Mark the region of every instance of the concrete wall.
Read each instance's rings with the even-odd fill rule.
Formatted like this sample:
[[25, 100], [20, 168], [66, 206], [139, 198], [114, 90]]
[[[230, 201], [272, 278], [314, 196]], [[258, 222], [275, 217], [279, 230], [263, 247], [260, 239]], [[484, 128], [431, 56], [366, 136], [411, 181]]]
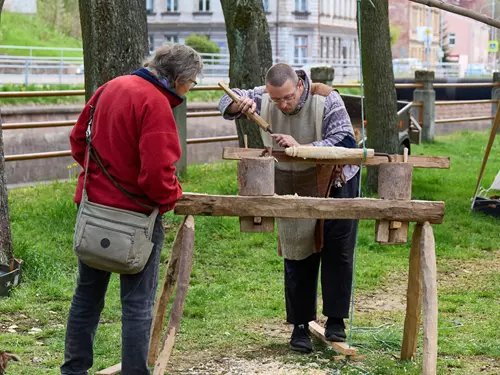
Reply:
[[[10, 155], [69, 150], [69, 135], [72, 127], [61, 127], [57, 128], [9, 130], [3, 131], [4, 143], [4, 155]], [[73, 165], [74, 161], [71, 157], [54, 158], [6, 162], [6, 177], [8, 185], [14, 185], [38, 181], [69, 178], [70, 173], [75, 173], [78, 168], [67, 168]], [[75, 106], [43, 109], [37, 107], [11, 108], [3, 106], [1, 110], [3, 123], [66, 120], [76, 120], [82, 107]], [[231, 135], [236, 135], [236, 129], [233, 121], [227, 121], [219, 117], [210, 117], [206, 118], [189, 118], [187, 123], [188, 129], [188, 138], [198, 138]], [[221, 160], [222, 148], [228, 146], [238, 146], [236, 141], [188, 145], [188, 163], [193, 164], [207, 163]], [[210, 109], [214, 111], [213, 105]], [[189, 111], [193, 110], [192, 105]]]

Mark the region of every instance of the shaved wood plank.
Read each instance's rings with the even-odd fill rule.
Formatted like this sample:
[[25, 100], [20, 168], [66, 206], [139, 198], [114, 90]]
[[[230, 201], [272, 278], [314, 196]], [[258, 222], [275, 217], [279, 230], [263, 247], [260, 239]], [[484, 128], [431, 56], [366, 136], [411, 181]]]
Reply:
[[183, 239], [186, 234], [186, 232], [192, 229], [194, 225], [193, 218], [189, 216], [186, 216], [179, 227], [172, 248], [165, 272], [165, 278], [155, 305], [153, 319], [148, 357], [148, 364], [152, 365], [155, 363], [158, 353], [168, 305], [177, 281], [180, 256], [182, 248]]
[[360, 198], [347, 199], [343, 198], [319, 198], [292, 196], [275, 196], [271, 197], [222, 195], [210, 195], [191, 193], [185, 193], [177, 203], [174, 212], [179, 215], [228, 216], [254, 216], [288, 218], [346, 219], [381, 219], [399, 221], [442, 223], [445, 206], [444, 202], [409, 200], [400, 200]]
[[436, 257], [435, 254], [435, 241], [432, 228], [430, 224], [427, 222], [423, 224], [420, 242], [420, 252], [421, 258], [420, 262], [423, 291], [423, 354], [422, 375], [435, 375], [437, 371], [438, 330], [438, 308], [437, 285]]
[[121, 372], [121, 363], [119, 363], [107, 368], [96, 372], [96, 375], [115, 375]]
[[390, 230], [397, 229], [401, 228], [403, 224], [402, 222], [395, 221], [391, 221], [393, 222], [390, 222], [389, 228]]
[[406, 313], [404, 326], [403, 341], [400, 356], [402, 360], [409, 360], [415, 356], [416, 352], [420, 322], [422, 303], [421, 278], [420, 269], [420, 242], [422, 230], [422, 224], [416, 224], [413, 234], [410, 253], [409, 266]]
[[190, 215], [186, 221], [186, 226], [190, 225], [182, 239], [182, 246], [177, 286], [174, 300], [166, 332], [163, 338], [163, 346], [161, 351], [155, 364], [153, 375], [164, 375], [169, 358], [173, 349], [176, 334], [179, 329], [181, 320], [184, 310], [184, 306], [188, 290], [193, 260], [194, 238], [194, 218]]
[[[351, 158], [331, 160], [327, 159], [307, 159], [290, 157], [282, 151], [273, 151], [272, 156], [276, 158], [280, 162], [289, 162], [325, 164], [334, 164], [359, 165], [361, 160], [360, 158]], [[408, 158], [408, 163], [413, 164], [414, 168], [427, 168], [450, 169], [450, 157], [420, 156], [414, 156], [410, 155]], [[264, 149], [249, 149], [229, 147], [225, 147], [223, 150], [223, 154], [222, 158], [228, 160], [238, 160], [249, 157], [258, 157], [263, 153]], [[384, 156], [375, 156], [372, 158], [367, 158], [362, 164], [366, 166], [376, 166], [380, 164], [388, 162], [388, 158]], [[391, 155], [394, 161], [403, 162], [403, 155]]]
[[395, 228], [394, 230], [390, 230], [389, 237], [389, 243], [392, 244], [406, 244], [408, 241], [408, 235], [409, 223], [407, 222], [403, 222], [399, 228]]
[[347, 343], [343, 342], [333, 342], [326, 340], [324, 335], [325, 329], [316, 322], [312, 320], [309, 324], [309, 328], [312, 334], [318, 338], [326, 344], [332, 347], [335, 351], [347, 356], [353, 355], [357, 355], [357, 349], [348, 345]]
[[376, 242], [384, 244], [389, 242], [390, 222], [387, 220], [377, 220], [376, 223]]

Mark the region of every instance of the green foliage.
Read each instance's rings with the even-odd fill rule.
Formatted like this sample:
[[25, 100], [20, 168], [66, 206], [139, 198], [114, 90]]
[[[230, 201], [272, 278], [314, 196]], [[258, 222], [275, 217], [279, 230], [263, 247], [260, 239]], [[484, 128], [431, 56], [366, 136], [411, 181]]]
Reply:
[[[82, 44], [81, 40], [70, 37], [54, 27], [54, 25], [46, 23], [40, 15], [27, 15], [18, 13], [2, 12], [2, 18], [0, 26], [1, 38], [0, 45], [25, 46], [48, 47], [52, 48], [55, 46], [67, 48], [82, 48]], [[2, 49], [0, 52], [4, 54], [25, 56], [29, 54], [29, 50], [23, 49]], [[60, 52], [55, 50], [33, 50], [32, 56], [60, 56]], [[64, 57], [82, 57], [84, 52], [78, 51], [64, 51]]]
[[215, 42], [211, 41], [207, 36], [203, 35], [192, 34], [187, 38], [185, 40], [185, 44], [191, 47], [200, 53], [210, 53], [215, 54], [220, 53], [220, 49]]
[[41, 19], [48, 25], [53, 25], [56, 30], [67, 36], [81, 40], [81, 29], [80, 24], [78, 0], [40, 0], [37, 2], [38, 12]]
[[390, 42], [392, 48], [398, 41], [402, 30], [400, 26], [390, 25]]
[[[374, 221], [361, 220], [357, 252], [353, 343], [367, 359], [359, 363], [332, 362], [332, 352], [316, 341], [316, 352], [309, 356], [298, 356], [290, 353], [286, 347], [291, 328], [285, 325], [282, 259], [276, 255], [276, 233], [240, 233], [238, 218], [197, 216], [194, 264], [184, 313], [171, 364], [172, 369], [201, 364], [208, 366], [215, 361], [235, 355], [239, 361], [255, 360], [258, 366], [271, 362], [308, 365], [327, 373], [404, 375], [421, 373], [421, 341], [415, 361], [395, 361], [401, 344], [407, 280], [409, 244], [400, 246], [381, 246], [374, 241]], [[415, 169], [413, 181], [413, 199], [443, 200], [446, 204], [445, 223], [433, 226], [436, 240], [439, 292], [439, 342], [438, 375], [497, 374], [500, 352], [500, 338], [498, 334], [500, 282], [500, 236], [497, 219], [469, 212], [470, 201], [488, 137], [487, 133], [465, 132], [458, 134], [437, 137], [434, 143], [411, 147], [414, 155], [450, 156], [451, 170]], [[76, 261], [71, 249], [76, 208], [72, 200], [76, 184], [71, 182], [9, 190], [9, 208], [16, 257], [25, 260], [24, 279], [9, 298], [0, 299], [0, 328], [0, 348], [18, 353], [24, 361], [10, 364], [9, 372], [20, 375], [56, 375], [63, 356], [66, 318], [76, 279]], [[95, 370], [120, 362], [120, 323], [119, 278], [113, 275], [95, 344]], [[187, 180], [182, 181], [184, 191], [217, 194], [237, 194], [236, 162], [223, 162], [213, 164], [189, 166]], [[167, 232], [162, 261], [167, 259], [181, 217], [168, 213], [164, 218]], [[483, 181], [484, 186], [490, 185], [500, 166], [500, 145], [498, 141], [493, 147]], [[29, 334], [32, 327], [42, 328], [41, 333]], [[207, 366], [202, 373], [218, 373]], [[13, 325], [19, 326], [9, 333], [6, 328]], [[163, 262], [160, 274], [165, 275]]]

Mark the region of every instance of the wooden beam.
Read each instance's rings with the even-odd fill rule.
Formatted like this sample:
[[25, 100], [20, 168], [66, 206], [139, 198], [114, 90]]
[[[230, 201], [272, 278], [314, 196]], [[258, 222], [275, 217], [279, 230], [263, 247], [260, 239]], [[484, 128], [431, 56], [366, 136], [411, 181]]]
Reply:
[[473, 19], [488, 25], [498, 28], [500, 28], [500, 21], [497, 20], [489, 16], [472, 11], [461, 7], [449, 4], [441, 0], [410, 0], [410, 1], [428, 6], [437, 8], [456, 14], [469, 18]]
[[166, 331], [163, 338], [163, 345], [154, 367], [153, 375], [164, 375], [174, 344], [176, 335], [179, 329], [181, 320], [184, 310], [184, 306], [188, 289], [193, 261], [194, 239], [194, 217], [188, 216], [185, 221], [185, 231], [182, 240], [180, 260], [176, 292]]
[[178, 231], [172, 247], [169, 260], [166, 267], [165, 278], [155, 304], [148, 357], [148, 364], [153, 365], [156, 361], [160, 345], [168, 305], [177, 281], [181, 251], [184, 237], [192, 230], [194, 220], [192, 216], [186, 216], [179, 227]]
[[436, 257], [435, 252], [435, 241], [432, 228], [428, 222], [423, 224], [420, 242], [420, 257], [421, 273], [423, 289], [423, 352], [422, 375], [435, 375], [437, 370], [438, 331], [438, 308], [437, 285]]
[[324, 335], [325, 329], [316, 322], [312, 320], [309, 324], [309, 328], [312, 334], [316, 337], [322, 341], [327, 345], [330, 346], [337, 352], [347, 356], [356, 355], [357, 353], [357, 349], [350, 346], [344, 342], [334, 342], [326, 340]]
[[96, 375], [115, 375], [121, 372], [121, 363], [119, 363], [107, 368], [96, 372]]
[[255, 216], [285, 218], [349, 219], [383, 219], [395, 221], [442, 223], [444, 214], [444, 202], [410, 200], [398, 200], [359, 198], [348, 199], [303, 197], [295, 196], [254, 196], [212, 195], [190, 193], [185, 193], [177, 203], [175, 207], [175, 213], [179, 215], [226, 216]]
[[402, 345], [400, 358], [403, 360], [409, 360], [415, 357], [418, 338], [422, 305], [421, 276], [420, 269], [420, 244], [422, 229], [422, 224], [416, 224], [413, 234], [410, 253], [409, 266], [406, 313], [404, 325], [403, 341]]
[[[355, 165], [359, 165], [362, 160], [358, 158], [340, 159], [331, 160], [329, 159], [307, 159], [291, 157], [280, 151], [273, 151], [271, 155], [281, 162], [313, 163], [320, 164], [332, 164]], [[450, 169], [450, 157], [420, 156], [409, 156], [408, 158], [408, 163], [413, 164], [414, 168], [425, 168]], [[228, 147], [224, 147], [222, 158], [228, 160], [239, 160], [243, 158], [258, 157], [266, 150], [262, 149], [251, 149]], [[363, 164], [366, 166], [376, 166], [382, 163], [388, 163], [388, 158], [384, 156], [376, 156], [366, 159]], [[403, 155], [391, 155], [393, 161], [403, 162]]]

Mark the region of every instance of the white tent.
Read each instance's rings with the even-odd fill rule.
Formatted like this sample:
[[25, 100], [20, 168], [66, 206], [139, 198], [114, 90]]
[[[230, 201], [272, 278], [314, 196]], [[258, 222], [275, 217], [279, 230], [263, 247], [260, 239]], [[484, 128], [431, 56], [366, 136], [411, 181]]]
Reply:
[[491, 186], [488, 190], [496, 190], [500, 191], [500, 169], [496, 177]]

